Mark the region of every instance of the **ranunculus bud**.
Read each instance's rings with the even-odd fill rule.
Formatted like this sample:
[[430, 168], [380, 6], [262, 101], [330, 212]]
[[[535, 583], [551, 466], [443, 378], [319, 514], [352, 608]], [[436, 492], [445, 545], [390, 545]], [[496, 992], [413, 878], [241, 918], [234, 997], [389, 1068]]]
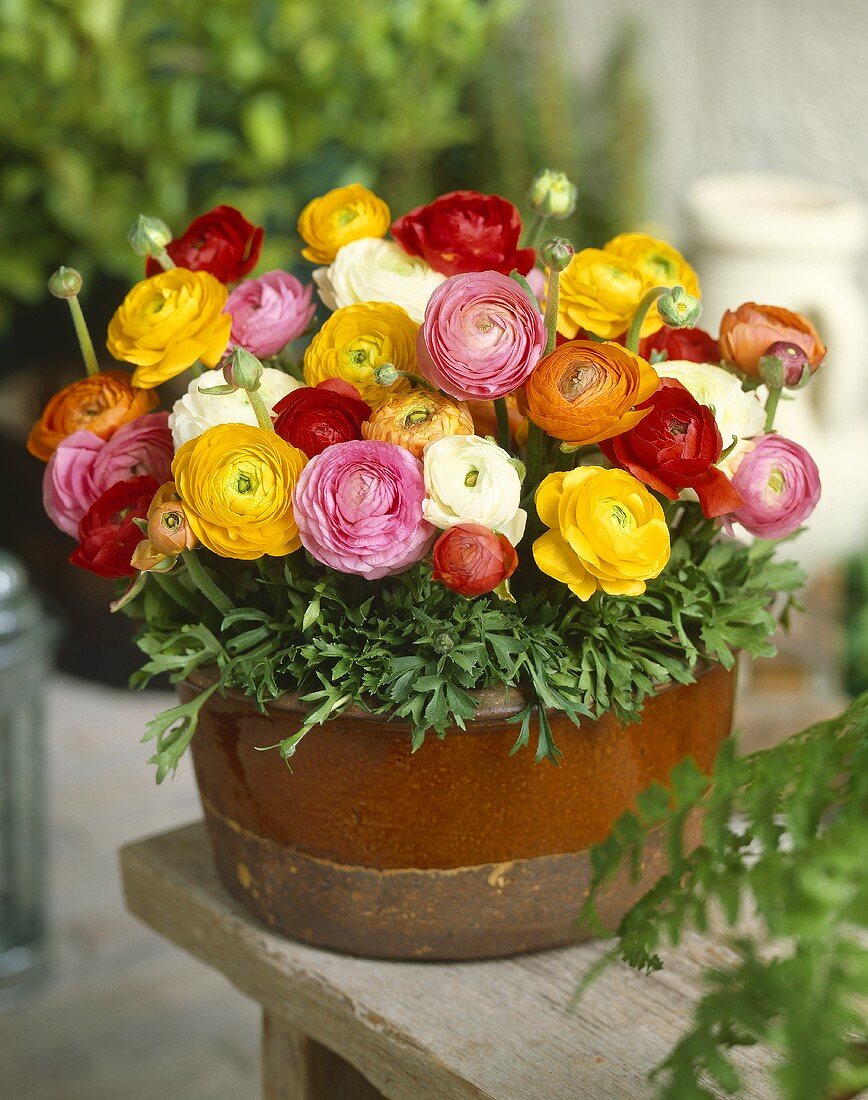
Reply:
[[532, 211], [545, 217], [552, 217], [558, 219], [566, 219], [575, 211], [578, 192], [576, 185], [571, 182], [565, 173], [546, 168], [537, 172], [533, 178], [527, 197], [527, 204]]
[[171, 555], [179, 555], [183, 550], [192, 549], [196, 544], [196, 539], [188, 524], [183, 504], [176, 500], [170, 500], [151, 508], [148, 518], [147, 535], [153, 548], [158, 554]]
[[241, 346], [236, 346], [228, 356], [223, 360], [222, 369], [227, 385], [250, 391], [259, 389], [264, 369], [262, 363], [252, 354]]
[[796, 344], [786, 341], [777, 341], [768, 347], [765, 353], [760, 359], [758, 365], [760, 377], [771, 388], [779, 389], [784, 388], [798, 389], [808, 383], [812, 375], [810, 360], [803, 348]]
[[559, 273], [567, 268], [574, 255], [574, 247], [568, 239], [560, 237], [552, 237], [542, 242], [538, 250], [540, 260], [546, 268]]
[[674, 286], [661, 295], [657, 302], [657, 308], [660, 315], [666, 324], [674, 328], [689, 328], [696, 324], [701, 315], [702, 308], [700, 299], [688, 293], [680, 286]]
[[402, 375], [392, 363], [385, 363], [375, 367], [373, 371], [374, 381], [379, 385], [386, 387], [392, 386]]
[[164, 251], [166, 247], [172, 240], [172, 233], [168, 226], [159, 218], [147, 215], [140, 214], [128, 233], [128, 241], [131, 247], [136, 254], [144, 257], [155, 256]]
[[80, 293], [83, 282], [81, 274], [75, 269], [62, 266], [50, 277], [47, 285], [50, 293], [55, 297], [61, 299], [70, 299], [75, 297]]
[[433, 579], [463, 596], [470, 598], [491, 592], [512, 575], [518, 565], [518, 557], [514, 548], [505, 535], [497, 533], [480, 524], [462, 523], [451, 527], [439, 537], [433, 548]]

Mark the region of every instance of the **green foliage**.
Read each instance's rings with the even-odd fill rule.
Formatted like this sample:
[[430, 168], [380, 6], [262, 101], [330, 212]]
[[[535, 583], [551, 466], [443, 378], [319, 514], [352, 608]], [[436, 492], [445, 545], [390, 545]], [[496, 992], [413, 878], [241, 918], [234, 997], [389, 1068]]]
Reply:
[[[303, 0], [192, 0], [13, 0], [0, 9], [0, 109], [4, 122], [0, 139], [0, 237], [0, 328], [11, 303], [41, 298], [48, 273], [63, 261], [92, 276], [96, 271], [129, 278], [142, 269], [125, 244], [126, 229], [141, 210], [157, 214], [176, 230], [214, 202], [233, 202], [268, 229], [263, 266], [287, 266], [296, 256], [294, 220], [304, 201], [330, 187], [356, 180], [381, 190], [397, 213], [455, 186], [503, 189], [520, 202], [533, 172], [544, 161], [574, 161], [585, 125], [606, 138], [575, 170], [589, 165], [608, 174], [604, 195], [621, 195], [636, 188], [618, 186], [642, 159], [608, 152], [607, 140], [635, 115], [633, 102], [615, 94], [626, 78], [620, 75], [581, 107], [558, 59], [556, 9], [551, 0], [530, 5], [527, 0], [338, 0], [322, 5]], [[631, 57], [620, 58], [612, 72], [635, 74]], [[602, 228], [575, 222], [580, 240]]]
[[[558, 583], [541, 581], [539, 573], [516, 578], [514, 606], [491, 596], [468, 601], [432, 581], [427, 564], [373, 586], [361, 579], [327, 570], [298, 553], [280, 561], [230, 562], [208, 556], [209, 576], [228, 596], [233, 608], [224, 617], [199, 595], [191, 574], [151, 575], [144, 591], [126, 610], [145, 620], [138, 644], [148, 658], [133, 684], [140, 686], [161, 672], [177, 683], [199, 667], [217, 667], [221, 689], [238, 688], [263, 706], [283, 691], [296, 691], [311, 708], [301, 730], [279, 746], [286, 759], [309, 730], [353, 704], [408, 721], [416, 749], [429, 732], [441, 738], [450, 726], [464, 727], [475, 715], [474, 689], [519, 686], [527, 702], [517, 719], [516, 751], [535, 741], [535, 757], [555, 763], [561, 752], [552, 740], [546, 709], [563, 711], [575, 722], [611, 710], [625, 721], [638, 719], [644, 699], [662, 682], [690, 682], [699, 663], [712, 659], [731, 666], [737, 648], [758, 656], [774, 652], [769, 640], [777, 624], [769, 609], [777, 595], [798, 589], [802, 575], [793, 564], [775, 564], [770, 544], [747, 548], [729, 539], [708, 542], [708, 524], [674, 539], [671, 563], [641, 597], [619, 598], [598, 595], [583, 604]], [[159, 745], [161, 774], [175, 765], [190, 738], [185, 735]]]
[[[868, 1018], [865, 996], [868, 985], [868, 879], [863, 872], [868, 840], [868, 695], [864, 694], [839, 718], [819, 723], [774, 748], [739, 758], [730, 744], [722, 752], [710, 782], [688, 760], [672, 773], [671, 791], [655, 786], [640, 799], [637, 812], [622, 816], [610, 837], [593, 851], [594, 882], [582, 917], [596, 924], [596, 897], [622, 864], [638, 868], [648, 830], [664, 829], [671, 871], [622, 918], [610, 958], [619, 956], [634, 967], [651, 971], [661, 968], [660, 948], [677, 944], [687, 928], [705, 930], [713, 913], [724, 920], [735, 962], [705, 972], [707, 991], [696, 1008], [692, 1026], [656, 1072], [663, 1076], [661, 1095], [672, 1100], [716, 1096], [708, 1082], [738, 1096], [742, 1083], [729, 1048], [761, 1041], [780, 1055], [773, 1073], [782, 1097], [793, 1100], [855, 1095], [868, 1085]], [[693, 851], [685, 851], [685, 822], [695, 813], [703, 813], [703, 841]], [[754, 915], [750, 923], [738, 922], [747, 911]]]

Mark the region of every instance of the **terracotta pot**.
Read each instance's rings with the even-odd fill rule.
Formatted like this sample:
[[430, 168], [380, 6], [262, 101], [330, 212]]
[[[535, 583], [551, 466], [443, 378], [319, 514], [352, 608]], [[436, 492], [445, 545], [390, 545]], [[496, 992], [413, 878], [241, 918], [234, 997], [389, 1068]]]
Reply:
[[[197, 779], [219, 873], [228, 889], [264, 922], [296, 939], [350, 953], [387, 958], [459, 959], [504, 955], [557, 946], [583, 937], [573, 926], [590, 875], [588, 848], [605, 837], [616, 819], [653, 780], [665, 781], [672, 768], [688, 754], [706, 771], [731, 728], [734, 676], [712, 665], [692, 685], [668, 687], [648, 700], [640, 723], [622, 727], [610, 714], [576, 728], [565, 716], [552, 712], [550, 724], [564, 756], [559, 767], [535, 762], [532, 748], [509, 755], [518, 727], [506, 723], [523, 705], [518, 691], [480, 693], [479, 717], [467, 731], [451, 730], [442, 741], [430, 735], [416, 754], [411, 753], [408, 727], [356, 709], [310, 732], [287, 767], [275, 751], [258, 751], [297, 730], [303, 707], [293, 695], [280, 698], [262, 716], [243, 695], [212, 696], [203, 709], [192, 747]], [[604, 901], [603, 919], [611, 925], [665, 869], [657, 839], [649, 845], [641, 883], [617, 882]], [[186, 700], [210, 681], [201, 673], [180, 689]]]

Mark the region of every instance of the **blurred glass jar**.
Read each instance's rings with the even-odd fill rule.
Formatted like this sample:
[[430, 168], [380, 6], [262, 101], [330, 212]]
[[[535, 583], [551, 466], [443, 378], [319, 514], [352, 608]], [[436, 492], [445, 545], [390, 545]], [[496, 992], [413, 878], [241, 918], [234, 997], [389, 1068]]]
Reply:
[[28, 584], [26, 573], [14, 557], [0, 550], [0, 1011], [12, 1007], [40, 972], [46, 956], [46, 806], [44, 785], [43, 702], [58, 633], [56, 622], [46, 614], [40, 599]]

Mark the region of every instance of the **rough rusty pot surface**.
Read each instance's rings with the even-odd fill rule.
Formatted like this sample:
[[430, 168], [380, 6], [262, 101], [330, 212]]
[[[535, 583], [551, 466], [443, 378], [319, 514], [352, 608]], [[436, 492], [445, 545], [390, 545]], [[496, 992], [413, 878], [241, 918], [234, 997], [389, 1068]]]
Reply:
[[[487, 695], [469, 731], [451, 730], [442, 741], [430, 735], [418, 752], [411, 754], [408, 728], [356, 710], [312, 731], [301, 743], [289, 770], [275, 751], [261, 751], [297, 729], [301, 708], [292, 696], [280, 700], [263, 716], [242, 695], [212, 696], [203, 709], [193, 747], [196, 774], [219, 870], [227, 887], [266, 922], [296, 938], [350, 952], [385, 957], [469, 958], [513, 953], [558, 945], [577, 937], [572, 925], [589, 878], [588, 848], [606, 836], [613, 822], [653, 780], [665, 781], [672, 768], [687, 755], [709, 771], [720, 744], [731, 730], [734, 677], [719, 666], [710, 667], [693, 685], [666, 688], [646, 702], [642, 722], [623, 727], [609, 714], [578, 729], [563, 715], [551, 714], [554, 737], [563, 754], [560, 767], [535, 763], [532, 748], [508, 756], [518, 729], [505, 721], [522, 706], [518, 693]], [[604, 916], [611, 924], [664, 869], [656, 841], [649, 846], [644, 878], [638, 889], [622, 881], [610, 892]], [[189, 699], [208, 678], [182, 685], [181, 696]]]

